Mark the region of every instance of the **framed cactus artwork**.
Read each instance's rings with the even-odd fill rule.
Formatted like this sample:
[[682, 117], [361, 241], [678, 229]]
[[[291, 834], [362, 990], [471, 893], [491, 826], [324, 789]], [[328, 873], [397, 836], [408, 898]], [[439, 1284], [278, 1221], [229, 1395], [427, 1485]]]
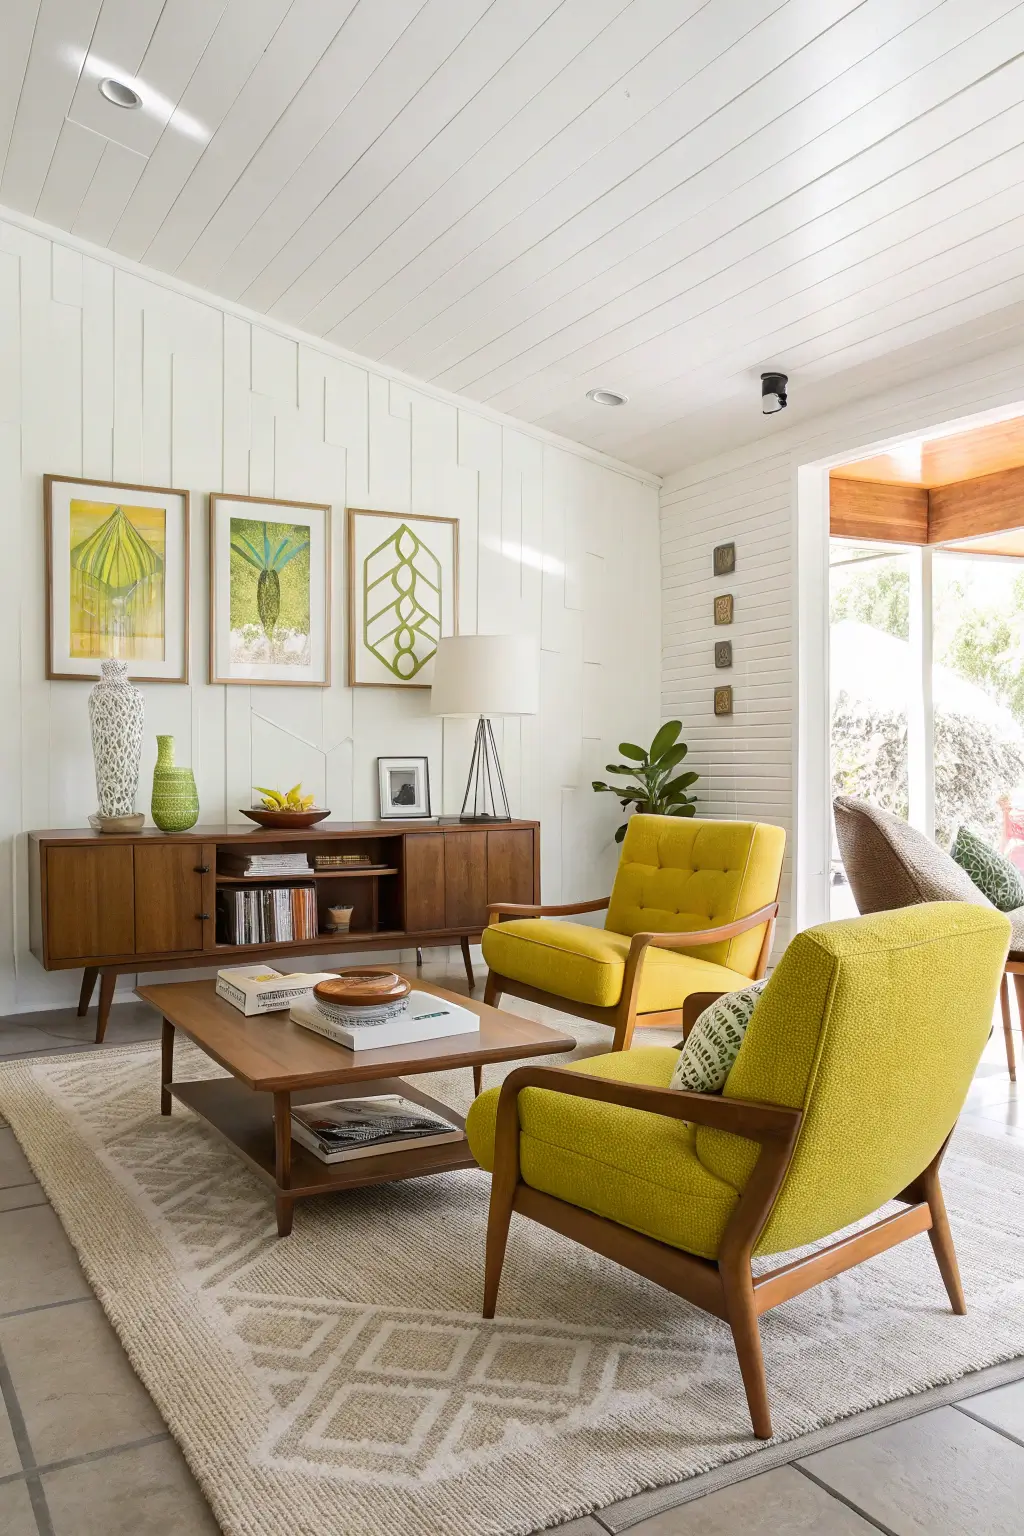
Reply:
[[283, 684], [325, 687], [330, 683], [330, 628], [331, 506], [324, 504], [301, 503], [237, 495], [210, 495], [211, 586], [210, 681], [216, 683]]
[[188, 570], [189, 564], [189, 492], [175, 489], [47, 475], [43, 478], [46, 537], [46, 677], [54, 679], [97, 680], [104, 659], [123, 659], [133, 682], [188, 682], [189, 632]]
[[349, 509], [348, 517], [348, 685], [430, 688], [438, 639], [458, 632], [458, 519]]

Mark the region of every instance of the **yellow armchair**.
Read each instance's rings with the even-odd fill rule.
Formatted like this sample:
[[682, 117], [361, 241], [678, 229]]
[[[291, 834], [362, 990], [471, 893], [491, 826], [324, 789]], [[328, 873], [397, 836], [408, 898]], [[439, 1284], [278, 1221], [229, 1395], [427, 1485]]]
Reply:
[[[679, 1024], [686, 1000], [739, 989], [764, 975], [771, 949], [785, 846], [785, 830], [768, 824], [635, 815], [629, 821], [611, 897], [561, 906], [493, 904], [481, 944], [489, 970], [485, 998], [494, 1006], [505, 993], [536, 1001], [612, 1027], [614, 1051], [628, 1049], [636, 1025]], [[567, 917], [608, 909], [603, 929], [562, 920]]]
[[[772, 1426], [758, 1324], [760, 1313], [907, 1239], [927, 1231], [953, 1311], [967, 1310], [937, 1172], [989, 1032], [1010, 936], [1009, 919], [994, 909], [944, 901], [822, 926], [799, 934], [787, 948], [760, 1000], [721, 1096], [671, 1089], [676, 1049], [647, 1048], [586, 1059], [566, 1068], [525, 1066], [474, 1101], [465, 1125], [473, 1155], [492, 1176], [483, 1315], [494, 1316], [512, 1210], [562, 1233], [685, 1298], [729, 1323], [755, 1434], [770, 1438]], [[754, 1273], [751, 1260], [802, 1249], [861, 1221], [894, 1199], [906, 1207], [815, 1251]]]

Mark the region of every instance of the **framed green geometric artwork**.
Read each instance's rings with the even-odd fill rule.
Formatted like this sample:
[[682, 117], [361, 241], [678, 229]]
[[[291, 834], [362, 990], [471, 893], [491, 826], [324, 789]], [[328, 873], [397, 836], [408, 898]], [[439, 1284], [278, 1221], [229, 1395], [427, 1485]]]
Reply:
[[458, 519], [419, 515], [406, 515], [349, 508], [348, 517], [348, 681], [350, 686], [429, 688], [432, 682], [433, 662], [439, 638], [458, 633]]
[[46, 677], [96, 681], [104, 658], [122, 659], [135, 682], [187, 682], [189, 643], [189, 492], [174, 489], [46, 475], [44, 481], [47, 586]]
[[210, 495], [210, 682], [327, 687], [330, 682], [330, 630], [331, 506], [235, 495]]

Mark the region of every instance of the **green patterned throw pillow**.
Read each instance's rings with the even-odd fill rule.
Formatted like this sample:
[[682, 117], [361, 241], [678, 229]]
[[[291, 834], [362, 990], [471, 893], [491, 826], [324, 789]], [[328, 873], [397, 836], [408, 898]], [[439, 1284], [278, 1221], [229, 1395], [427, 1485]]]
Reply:
[[738, 1053], [758, 999], [767, 982], [767, 977], [741, 990], [724, 995], [699, 1014], [677, 1061], [670, 1087], [702, 1092], [717, 1092], [721, 1090]]
[[1024, 880], [1015, 866], [988, 846], [982, 839], [961, 825], [951, 849], [951, 857], [968, 875], [974, 884], [999, 911], [1010, 912], [1024, 905]]

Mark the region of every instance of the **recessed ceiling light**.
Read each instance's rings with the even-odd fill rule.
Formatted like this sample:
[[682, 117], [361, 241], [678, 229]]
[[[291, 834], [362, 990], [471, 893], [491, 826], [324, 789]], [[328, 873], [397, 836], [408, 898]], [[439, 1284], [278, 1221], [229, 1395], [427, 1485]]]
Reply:
[[105, 99], [112, 104], [118, 107], [130, 110], [139, 109], [142, 105], [142, 96], [129, 85], [115, 78], [107, 77], [99, 81], [98, 89]]
[[609, 406], [618, 406], [627, 402], [629, 396], [602, 388], [596, 388], [587, 391], [587, 398], [596, 403]]

